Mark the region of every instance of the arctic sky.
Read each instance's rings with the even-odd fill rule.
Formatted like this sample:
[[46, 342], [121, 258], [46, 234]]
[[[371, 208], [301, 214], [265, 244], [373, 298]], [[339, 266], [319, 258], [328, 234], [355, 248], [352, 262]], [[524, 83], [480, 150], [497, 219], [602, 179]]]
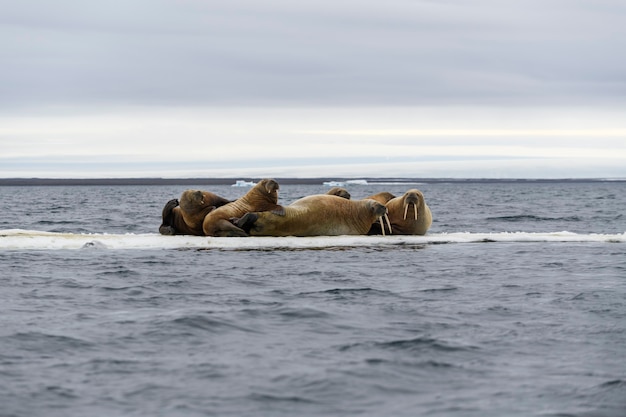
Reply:
[[626, 178], [626, 3], [622, 0], [352, 0], [315, 1], [109, 0], [103, 3], [78, 0], [0, 0], [0, 177], [92, 178], [97, 177], [326, 177]]

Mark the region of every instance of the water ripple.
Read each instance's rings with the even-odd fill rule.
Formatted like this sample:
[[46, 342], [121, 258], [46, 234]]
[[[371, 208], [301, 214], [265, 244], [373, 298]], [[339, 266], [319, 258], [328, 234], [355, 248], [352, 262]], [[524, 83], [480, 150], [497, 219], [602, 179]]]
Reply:
[[26, 351], [39, 352], [48, 354], [55, 351], [58, 352], [92, 349], [95, 345], [89, 341], [79, 338], [70, 336], [44, 333], [42, 332], [32, 331], [30, 332], [19, 332], [9, 336], [1, 337], [7, 343], [18, 343], [21, 349]]
[[487, 217], [486, 220], [491, 221], [519, 222], [555, 221], [570, 222], [580, 222], [582, 219], [578, 216], [551, 217], [547, 217], [534, 215], [514, 215], [510, 216], [505, 216]]
[[385, 350], [392, 350], [416, 352], [423, 352], [427, 351], [440, 352], [450, 352], [474, 350], [479, 348], [472, 346], [463, 346], [450, 344], [434, 338], [424, 337], [418, 337], [410, 339], [399, 339], [381, 342], [363, 342], [344, 345], [339, 347], [340, 352], [359, 348], [367, 349], [378, 348]]
[[232, 321], [221, 318], [213, 317], [202, 314], [188, 314], [183, 316], [171, 319], [160, 319], [156, 322], [161, 329], [171, 328], [173, 330], [185, 330], [183, 329], [200, 330], [215, 333], [223, 332], [231, 330], [235, 330], [247, 332], [256, 333], [257, 330], [248, 327], [233, 323]]

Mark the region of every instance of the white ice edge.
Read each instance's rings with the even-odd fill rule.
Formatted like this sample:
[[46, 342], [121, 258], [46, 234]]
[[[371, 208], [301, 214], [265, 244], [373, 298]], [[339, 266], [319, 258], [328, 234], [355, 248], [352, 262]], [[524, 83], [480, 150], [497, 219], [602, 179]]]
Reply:
[[333, 236], [307, 237], [256, 237], [234, 238], [188, 236], [164, 236], [156, 233], [142, 234], [102, 234], [98, 233], [88, 234], [60, 233], [19, 229], [0, 230], [0, 250], [20, 250], [39, 249], [43, 250], [92, 248], [113, 249], [174, 249], [189, 248], [242, 249], [303, 248], [352, 247], [373, 247], [399, 245], [419, 245], [443, 243], [506, 242], [579, 242], [626, 243], [626, 233], [618, 234], [579, 234], [565, 231], [557, 232], [515, 232], [477, 233], [463, 232], [430, 234], [423, 236]]

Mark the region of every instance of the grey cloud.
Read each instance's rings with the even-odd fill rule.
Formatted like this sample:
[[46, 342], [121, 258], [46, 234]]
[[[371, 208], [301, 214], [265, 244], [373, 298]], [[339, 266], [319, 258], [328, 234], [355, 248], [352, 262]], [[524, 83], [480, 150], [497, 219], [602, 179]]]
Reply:
[[62, 0], [5, 2], [0, 20], [0, 105], [4, 107], [20, 105], [88, 103], [161, 104], [391, 105], [581, 103], [612, 103], [626, 97], [626, 59], [620, 51], [626, 50], [626, 8], [618, 1], [567, 0], [539, 1], [423, 1], [269, 2], [241, 1], [219, 2], [186, 0], [89, 2]]

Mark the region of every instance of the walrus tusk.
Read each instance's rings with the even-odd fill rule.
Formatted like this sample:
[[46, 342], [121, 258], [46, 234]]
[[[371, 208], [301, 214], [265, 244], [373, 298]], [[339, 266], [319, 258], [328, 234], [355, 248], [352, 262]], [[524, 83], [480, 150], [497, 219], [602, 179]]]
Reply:
[[391, 226], [389, 218], [387, 212], [386, 214], [385, 212], [384, 217], [388, 225], [389, 229], [389, 233], [391, 234], [393, 233], [392, 230], [392, 226]]
[[412, 204], [414, 208], [414, 219], [417, 220], [418, 220], [418, 212], [417, 205], [414, 203], [409, 203], [405, 205], [404, 210], [404, 214], [403, 218], [405, 221], [407, 217], [408, 207]]
[[386, 213], [380, 217], [379, 218], [379, 222], [381, 226], [382, 234], [384, 237], [385, 235], [385, 225], [383, 219], [385, 220], [389, 229], [389, 233], [392, 234], [392, 228], [387, 213]]

